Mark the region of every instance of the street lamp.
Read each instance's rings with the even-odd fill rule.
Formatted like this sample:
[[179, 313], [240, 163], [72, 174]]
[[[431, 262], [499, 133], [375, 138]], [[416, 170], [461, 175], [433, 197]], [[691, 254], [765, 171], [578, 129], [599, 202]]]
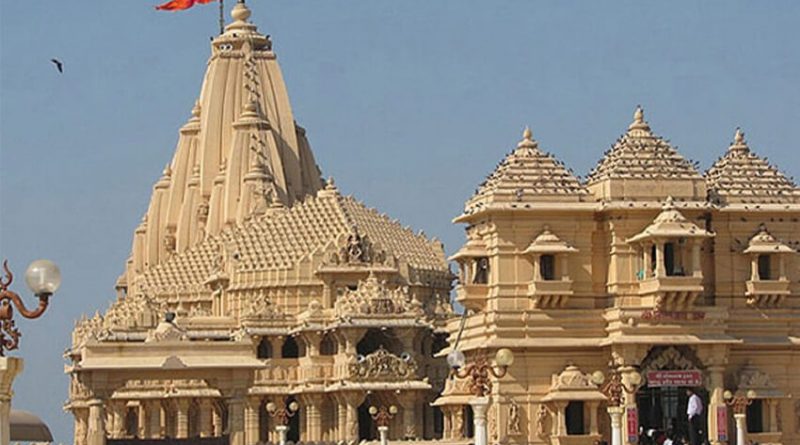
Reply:
[[733, 393], [729, 390], [725, 390], [723, 395], [726, 405], [731, 406], [733, 409], [737, 433], [737, 445], [745, 445], [745, 437], [747, 432], [746, 419], [746, 415], [747, 407], [753, 403], [753, 401], [756, 397], [756, 393], [752, 390], [748, 390], [747, 392], [739, 391]]
[[380, 436], [380, 441], [381, 445], [388, 445], [388, 432], [390, 420], [397, 414], [398, 410], [396, 406], [392, 405], [388, 407], [382, 406], [379, 408], [374, 406], [370, 406], [369, 413], [372, 418], [376, 422]]
[[470, 392], [476, 397], [469, 402], [473, 409], [474, 419], [475, 445], [487, 445], [488, 441], [486, 426], [486, 414], [489, 403], [487, 395], [491, 392], [492, 386], [490, 375], [498, 379], [506, 376], [509, 366], [513, 365], [514, 357], [513, 352], [507, 348], [501, 348], [496, 352], [495, 359], [496, 368], [490, 364], [485, 356], [478, 356], [474, 362], [467, 364], [463, 352], [456, 350], [451, 351], [446, 358], [451, 369], [451, 377], [456, 377], [461, 379], [469, 378]]
[[296, 415], [299, 409], [299, 404], [295, 401], [288, 402], [287, 399], [280, 408], [273, 402], [269, 402], [266, 407], [268, 414], [278, 422], [275, 428], [279, 435], [279, 441], [280, 445], [286, 445], [288, 427], [290, 419]]
[[591, 378], [593, 383], [599, 386], [599, 390], [608, 398], [607, 407], [607, 411], [611, 419], [612, 433], [612, 445], [622, 445], [622, 415], [624, 412], [623, 401], [624, 403], [624, 393], [634, 395], [642, 383], [642, 376], [637, 372], [632, 372], [629, 376], [630, 387], [622, 380], [622, 374], [618, 369], [610, 368], [608, 380], [603, 372], [599, 370], [594, 372]]
[[48, 307], [49, 299], [61, 285], [61, 275], [58, 267], [51, 260], [35, 260], [30, 264], [25, 274], [26, 284], [39, 300], [38, 308], [29, 311], [18, 294], [8, 289], [13, 281], [13, 274], [9, 269], [7, 260], [3, 262], [4, 278], [0, 278], [0, 357], [5, 355], [4, 351], [10, 351], [18, 348], [21, 334], [16, 327], [13, 319], [14, 313], [14, 306], [24, 318], [35, 319], [41, 316]]

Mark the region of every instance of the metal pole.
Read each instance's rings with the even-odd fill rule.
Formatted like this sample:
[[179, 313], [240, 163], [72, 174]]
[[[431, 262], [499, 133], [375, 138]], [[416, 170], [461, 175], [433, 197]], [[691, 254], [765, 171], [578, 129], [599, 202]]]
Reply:
[[224, 0], [219, 0], [219, 21], [220, 35], [224, 33]]

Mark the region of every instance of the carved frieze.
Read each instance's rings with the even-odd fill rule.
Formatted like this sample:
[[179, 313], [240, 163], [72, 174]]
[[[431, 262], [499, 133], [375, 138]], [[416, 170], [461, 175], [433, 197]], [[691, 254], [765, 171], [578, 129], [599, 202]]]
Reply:
[[418, 366], [412, 357], [398, 357], [381, 347], [373, 353], [364, 356], [360, 356], [353, 359], [349, 364], [349, 373], [352, 378], [358, 380], [369, 380], [388, 381], [400, 379], [411, 379], [416, 378]]
[[355, 290], [348, 290], [335, 301], [334, 306], [335, 315], [339, 317], [375, 315], [379, 316], [408, 314], [407, 315], [419, 316], [423, 314], [422, 305], [415, 297], [410, 294], [408, 287], [398, 287], [394, 289], [390, 289], [385, 281], [379, 281], [374, 275], [370, 275], [366, 280], [361, 280]]

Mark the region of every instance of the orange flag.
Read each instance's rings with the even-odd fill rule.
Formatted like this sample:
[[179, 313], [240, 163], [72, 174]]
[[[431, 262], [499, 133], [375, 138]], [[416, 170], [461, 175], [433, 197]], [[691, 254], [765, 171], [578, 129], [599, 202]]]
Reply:
[[156, 7], [157, 10], [163, 10], [170, 11], [183, 10], [191, 8], [195, 4], [204, 4], [212, 2], [217, 0], [172, 0], [168, 2], [157, 6]]

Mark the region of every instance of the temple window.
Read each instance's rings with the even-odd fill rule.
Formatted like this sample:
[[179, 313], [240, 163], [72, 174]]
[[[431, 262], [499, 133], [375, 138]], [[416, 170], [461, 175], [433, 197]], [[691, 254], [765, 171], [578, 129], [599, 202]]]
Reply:
[[567, 433], [569, 435], [581, 435], [585, 434], [584, 425], [584, 402], [580, 401], [570, 401], [565, 408], [565, 417]]
[[294, 337], [288, 336], [284, 341], [281, 351], [281, 358], [300, 358], [300, 349], [298, 344]]
[[488, 257], [478, 257], [475, 261], [475, 271], [473, 280], [473, 284], [488, 284], [489, 268], [489, 261]]
[[759, 399], [755, 399], [746, 409], [746, 421], [748, 433], [760, 433], [764, 432], [763, 411], [763, 400]]
[[551, 254], [545, 254], [540, 257], [540, 272], [542, 279], [547, 281], [551, 281], [556, 279], [555, 262], [555, 256]]
[[789, 259], [796, 254], [795, 250], [777, 239], [767, 231], [766, 227], [762, 225], [757, 233], [749, 240], [748, 247], [742, 252], [750, 257], [750, 276], [746, 283], [746, 305], [753, 307], [779, 307], [790, 293], [790, 284], [791, 280], [787, 272]]
[[337, 343], [333, 337], [330, 333], [326, 333], [323, 337], [320, 344], [320, 354], [326, 356], [331, 356], [337, 354]]
[[272, 347], [267, 337], [262, 337], [257, 349], [257, 358], [262, 359], [267, 359], [272, 358]]

